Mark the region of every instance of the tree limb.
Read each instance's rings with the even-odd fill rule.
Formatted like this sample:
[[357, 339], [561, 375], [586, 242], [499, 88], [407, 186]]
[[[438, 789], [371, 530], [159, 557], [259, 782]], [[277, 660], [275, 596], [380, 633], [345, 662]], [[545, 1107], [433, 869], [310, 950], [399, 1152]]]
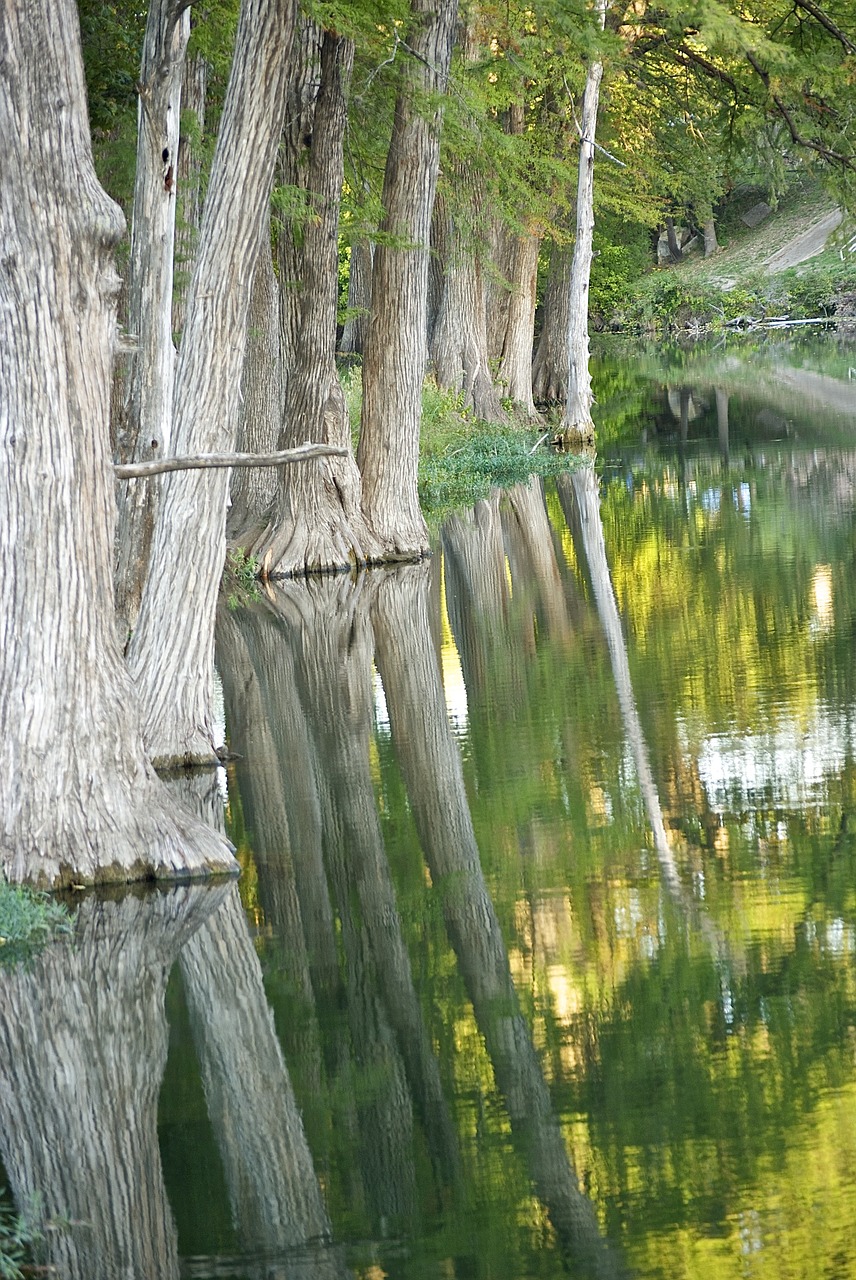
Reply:
[[263, 466], [279, 466], [319, 457], [347, 456], [347, 448], [311, 443], [307, 443], [297, 447], [271, 454], [237, 453], [209, 454], [169, 457], [140, 463], [114, 464], [115, 477], [120, 480], [147, 477], [164, 473], [185, 470]]
[[810, 0], [795, 0], [795, 6], [802, 9], [809, 14], [835, 38], [840, 42], [848, 54], [856, 54], [856, 44], [846, 33], [842, 31], [826, 13]]

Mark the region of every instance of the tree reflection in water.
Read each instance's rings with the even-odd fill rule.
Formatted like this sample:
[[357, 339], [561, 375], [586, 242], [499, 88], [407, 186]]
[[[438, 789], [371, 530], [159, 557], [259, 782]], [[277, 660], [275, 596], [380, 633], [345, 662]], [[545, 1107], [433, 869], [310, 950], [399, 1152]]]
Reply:
[[89, 897], [78, 907], [74, 942], [50, 946], [31, 964], [0, 971], [0, 1152], [18, 1206], [37, 1205], [44, 1222], [71, 1220], [71, 1227], [45, 1231], [44, 1262], [69, 1280], [92, 1280], [96, 1277], [175, 1278], [180, 1274], [176, 1230], [164, 1188], [157, 1134], [158, 1096], [167, 1056], [167, 1027], [163, 1006], [167, 977], [180, 950], [218, 909], [233, 887], [181, 887], [166, 892]]

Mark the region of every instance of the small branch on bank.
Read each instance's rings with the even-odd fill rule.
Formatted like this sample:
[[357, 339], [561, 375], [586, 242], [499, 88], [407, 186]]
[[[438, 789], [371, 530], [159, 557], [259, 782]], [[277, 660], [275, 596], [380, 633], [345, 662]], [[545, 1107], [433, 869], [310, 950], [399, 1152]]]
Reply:
[[342, 447], [312, 443], [308, 443], [294, 448], [271, 454], [238, 453], [208, 454], [171, 457], [138, 463], [116, 464], [114, 470], [117, 480], [148, 477], [164, 473], [186, 470], [284, 465], [320, 457], [347, 457], [347, 450]]

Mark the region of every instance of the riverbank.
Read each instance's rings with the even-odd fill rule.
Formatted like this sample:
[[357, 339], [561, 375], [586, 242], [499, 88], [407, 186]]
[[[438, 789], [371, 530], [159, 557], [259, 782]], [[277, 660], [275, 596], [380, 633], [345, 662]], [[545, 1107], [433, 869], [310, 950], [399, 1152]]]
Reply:
[[[734, 201], [720, 227], [720, 247], [711, 257], [689, 256], [682, 263], [656, 268], [635, 282], [625, 300], [610, 318], [611, 329], [641, 333], [685, 332], [693, 334], [769, 323], [804, 323], [809, 320], [856, 325], [856, 237], [839, 209], [818, 189], [796, 187], [773, 211], [761, 203], [758, 191], [749, 191]], [[753, 215], [761, 218], [753, 228], [745, 224]]]

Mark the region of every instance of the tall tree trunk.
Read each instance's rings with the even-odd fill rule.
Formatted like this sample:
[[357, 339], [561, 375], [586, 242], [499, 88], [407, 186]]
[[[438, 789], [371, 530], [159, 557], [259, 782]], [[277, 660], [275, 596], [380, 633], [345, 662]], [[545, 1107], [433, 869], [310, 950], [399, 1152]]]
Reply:
[[178, 1280], [178, 1239], [164, 1185], [157, 1131], [158, 1098], [167, 1058], [168, 1030], [163, 1010], [167, 978], [181, 946], [221, 902], [228, 885], [213, 888], [183, 887], [164, 893], [104, 900], [88, 897], [78, 909], [74, 943], [51, 945], [31, 964], [0, 970], [0, 1152], [16, 1202], [22, 1210], [36, 1204], [42, 1224], [65, 1219], [71, 1224], [66, 1229], [44, 1231], [43, 1257], [48, 1272], [69, 1280], [92, 1280], [96, 1277], [156, 1277], [160, 1280]]
[[447, 929], [508, 1111], [513, 1132], [525, 1150], [536, 1192], [544, 1204], [563, 1247], [575, 1265], [575, 1275], [609, 1277], [619, 1273], [619, 1266], [600, 1234], [593, 1208], [578, 1187], [528, 1028], [519, 1008], [502, 933], [484, 880], [468, 805], [459, 751], [449, 726], [427, 615], [428, 566], [401, 567], [379, 587], [373, 614], [379, 666], [389, 709], [393, 741], [434, 888], [442, 903]]
[[[320, 87], [320, 66], [323, 31], [317, 23], [303, 14], [298, 15], [287, 93], [287, 103], [282, 141], [279, 152], [277, 182], [287, 188], [292, 187], [305, 192], [309, 178], [309, 159], [316, 103]], [[295, 363], [303, 312], [302, 247], [304, 220], [299, 211], [307, 208], [308, 200], [297, 205], [298, 215], [280, 219], [277, 241], [277, 263], [280, 286], [281, 310], [281, 343], [283, 366], [283, 395]]]
[[666, 217], [666, 224], [667, 242], [671, 261], [676, 264], [682, 262], [683, 254], [677, 235], [673, 217]]
[[384, 559], [420, 556], [428, 551], [427, 529], [419, 505], [417, 482], [422, 385], [427, 354], [427, 275], [430, 228], [439, 162], [440, 106], [427, 117], [423, 100], [445, 92], [455, 31], [457, 0], [411, 0], [411, 26], [384, 177], [382, 233], [403, 238], [412, 248], [394, 247], [391, 243], [379, 244], [375, 252], [372, 305], [363, 371], [363, 405], [358, 461], [363, 481], [363, 510]]
[[288, 378], [285, 402], [285, 419], [278, 447], [285, 449], [309, 440], [348, 448], [347, 458], [312, 459], [280, 470], [272, 519], [252, 547], [265, 576], [289, 576], [347, 568], [374, 557], [360, 507], [360, 478], [351, 449], [350, 423], [335, 361], [338, 290], [338, 230], [340, 199], [344, 176], [344, 138], [347, 116], [345, 93], [353, 61], [354, 43], [329, 31], [324, 33], [321, 54], [321, 75], [312, 128], [307, 193], [313, 209], [304, 226], [299, 261], [301, 308], [294, 363]]
[[209, 65], [204, 57], [197, 53], [185, 59], [181, 98], [183, 128], [179, 138], [177, 170], [177, 207], [175, 237], [172, 329], [174, 334], [182, 334], [185, 325], [187, 294], [197, 251], [203, 211], [202, 186], [203, 142], [207, 100]]
[[[589, 361], [588, 311], [594, 223], [594, 171], [595, 139], [603, 65], [598, 58], [588, 65], [582, 114], [577, 193], [576, 232], [570, 282], [568, 346], [568, 385], [562, 429], [566, 438], [575, 442], [591, 442], [594, 437], [594, 427], [591, 415], [593, 401]], [[597, 0], [599, 26], [603, 31], [608, 0]]]
[[[282, 372], [279, 286], [273, 265], [270, 237], [265, 235], [262, 239], [252, 287], [242, 382], [242, 392], [237, 443], [237, 450], [265, 454], [277, 452], [282, 416]], [[277, 474], [275, 468], [263, 467], [234, 468], [231, 480], [231, 505], [227, 520], [228, 538], [231, 545], [248, 550], [265, 527], [277, 492]]]
[[117, 644], [113, 612], [113, 537], [116, 515], [108, 417], [117, 281], [111, 254], [124, 228], [120, 213], [97, 182], [92, 161], [76, 6], [69, 0], [47, 0], [27, 6], [0, 8], [0, 46], [5, 52], [0, 88], [0, 129], [7, 142], [0, 174], [0, 239], [4, 255], [0, 286], [0, 515], [0, 613], [5, 638], [0, 646], [0, 767], [6, 782], [0, 802], [0, 869], [7, 878], [47, 884], [198, 873], [235, 867], [227, 842], [174, 809], [146, 761], [137, 700]]
[[704, 256], [706, 259], [717, 253], [719, 247], [717, 237], [715, 220], [712, 214], [704, 220], [703, 232], [704, 248]]
[[[287, 67], [295, 23], [295, 0], [243, 0], [227, 96], [213, 164], [175, 385], [174, 449], [180, 455], [234, 450], [238, 395], [252, 282], [261, 239], [265, 232], [274, 164], [284, 116]], [[149, 572], [137, 626], [127, 655], [141, 692], [145, 737], [154, 760], [163, 766], [210, 761], [214, 758], [213, 657], [216, 600], [225, 557], [225, 527], [228, 471], [172, 473], [164, 483]]]
[[347, 307], [351, 314], [344, 326], [339, 348], [340, 354], [360, 354], [364, 352], [369, 317], [371, 309], [374, 248], [373, 242], [365, 236], [354, 237], [351, 246]]
[[572, 246], [553, 242], [542, 309], [542, 326], [533, 361], [532, 378], [534, 401], [539, 405], [565, 404], [568, 392], [568, 335], [570, 326], [571, 270], [573, 258]]
[[[175, 0], [151, 0], [144, 40], [139, 89], [137, 157], [131, 235], [128, 326], [136, 344], [127, 378], [125, 405], [117, 452], [118, 462], [145, 461], [163, 456], [168, 451], [172, 409], [174, 350], [172, 335], [173, 269], [177, 172], [183, 67], [190, 30], [190, 13]], [[117, 539], [116, 605], [122, 631], [127, 636], [137, 619], [146, 574], [159, 490], [159, 480], [136, 479], [120, 488]]]
[[538, 258], [541, 237], [532, 231], [512, 237], [508, 279], [510, 290], [507, 302], [507, 322], [500, 353], [497, 380], [505, 395], [513, 401], [519, 413], [530, 420], [538, 417], [533, 397], [532, 370]]
[[[503, 396], [510, 398], [523, 416], [532, 419], [537, 417], [532, 391], [532, 370], [538, 258], [541, 235], [508, 226], [495, 220], [492, 235], [493, 276], [487, 288], [488, 332], [488, 355], [497, 367], [496, 380]], [[512, 102], [504, 125], [509, 134], [522, 135], [526, 127], [526, 111], [524, 101]], [[519, 222], [525, 224], [526, 216], [523, 210], [519, 215]]]
[[485, 286], [481, 262], [474, 235], [479, 213], [479, 193], [471, 177], [462, 169], [456, 168], [454, 178], [458, 199], [467, 209], [460, 217], [451, 212], [446, 201], [438, 197], [433, 218], [433, 250], [442, 266], [442, 283], [436, 318], [432, 333], [430, 354], [433, 371], [439, 387], [464, 393], [464, 406], [478, 417], [491, 422], [506, 422], [499, 391], [491, 377], [488, 354]]

